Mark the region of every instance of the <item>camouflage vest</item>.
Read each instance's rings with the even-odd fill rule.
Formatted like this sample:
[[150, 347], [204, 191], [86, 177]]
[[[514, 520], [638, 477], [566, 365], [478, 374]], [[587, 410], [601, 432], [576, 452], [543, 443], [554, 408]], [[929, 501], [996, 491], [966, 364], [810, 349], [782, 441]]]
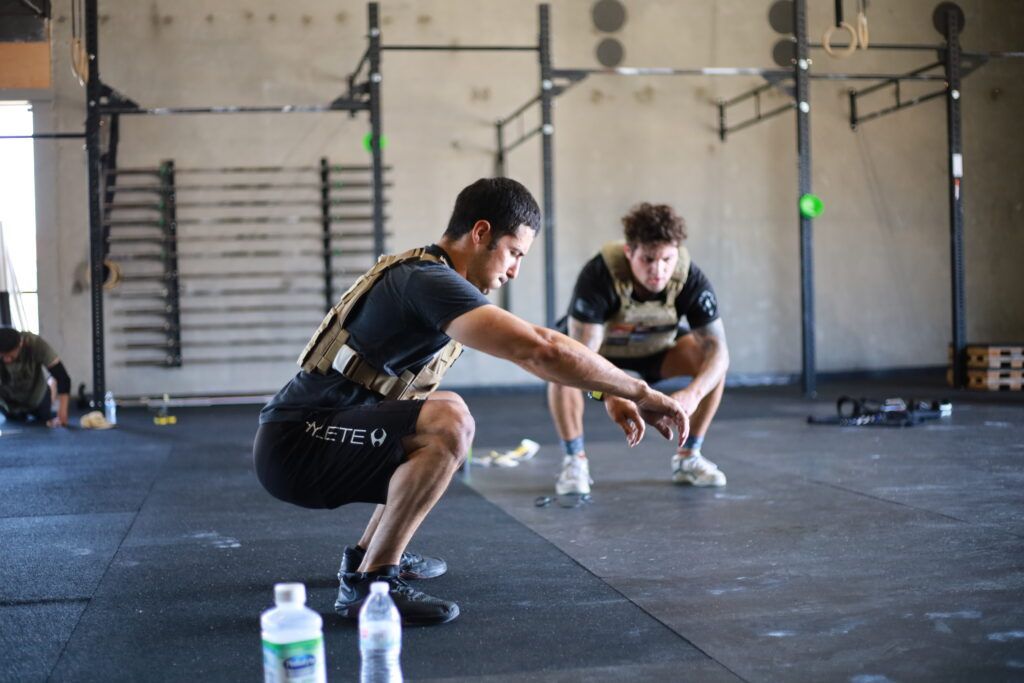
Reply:
[[633, 299], [633, 278], [629, 263], [623, 249], [624, 242], [614, 242], [603, 245], [600, 253], [613, 279], [615, 290], [620, 300], [620, 308], [604, 325], [604, 339], [598, 353], [607, 358], [635, 358], [649, 356], [675, 345], [679, 318], [674, 301], [683, 288], [689, 273], [690, 257], [687, 249], [680, 245], [677, 265], [666, 287], [664, 301], [658, 299], [639, 303]]
[[305, 372], [325, 374], [332, 367], [348, 379], [391, 400], [424, 399], [437, 389], [444, 375], [462, 353], [462, 345], [453, 339], [436, 353], [432, 359], [416, 373], [407, 370], [397, 377], [374, 368], [346, 343], [349, 337], [345, 324], [350, 313], [387, 270], [402, 263], [418, 260], [449, 265], [445, 259], [427, 252], [424, 248], [418, 248], [396, 255], [382, 255], [373, 267], [358, 279], [342, 296], [339, 301], [328, 313], [299, 357], [298, 363]]

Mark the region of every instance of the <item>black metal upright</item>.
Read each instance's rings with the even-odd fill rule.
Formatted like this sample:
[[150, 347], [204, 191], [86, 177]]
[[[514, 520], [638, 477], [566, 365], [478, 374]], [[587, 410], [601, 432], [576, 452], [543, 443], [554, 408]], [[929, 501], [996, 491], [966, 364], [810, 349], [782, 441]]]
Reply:
[[[798, 198], [811, 192], [811, 170], [809, 82], [809, 48], [807, 32], [806, 0], [795, 0], [793, 4], [794, 18], [793, 24], [796, 37], [796, 62], [794, 66], [795, 91], [797, 104], [796, 112], [798, 167]], [[812, 219], [806, 216], [798, 209], [800, 236], [802, 358], [802, 388], [805, 396], [812, 397], [816, 394], [814, 292], [813, 269], [813, 244]]]
[[321, 157], [320, 163], [321, 211], [322, 241], [325, 295], [325, 312], [329, 311], [334, 304], [333, 291], [333, 269], [331, 229], [330, 174], [330, 166], [326, 157]]
[[371, 143], [373, 186], [373, 227], [374, 249], [377, 257], [385, 252], [385, 241], [383, 203], [383, 184], [382, 135], [380, 88], [382, 78], [381, 71], [381, 40], [379, 22], [379, 4], [374, 2], [368, 4], [368, 62], [369, 104], [371, 131]]
[[165, 189], [162, 203], [164, 215], [163, 220], [165, 235], [163, 246], [166, 281], [166, 310], [169, 347], [165, 362], [168, 367], [182, 367], [182, 346], [180, 308], [181, 301], [178, 250], [176, 187], [175, 164], [173, 160], [166, 160], [161, 165], [161, 183]]
[[944, 24], [946, 38], [945, 67], [947, 82], [946, 101], [949, 161], [949, 197], [952, 315], [952, 362], [954, 386], [960, 388], [965, 387], [967, 382], [965, 361], [966, 331], [963, 238], [963, 189], [962, 185], [963, 167], [961, 128], [961, 48], [959, 40], [960, 24], [963, 16], [958, 7], [950, 2], [944, 13]]
[[542, 144], [543, 208], [543, 224], [545, 255], [545, 302], [546, 324], [550, 327], [555, 327], [556, 317], [555, 233], [554, 178], [552, 105], [554, 96], [552, 76], [550, 33], [550, 9], [548, 4], [540, 4], [539, 9], [539, 53], [541, 88], [540, 95]]
[[103, 302], [104, 264], [104, 230], [101, 206], [101, 192], [100, 107], [101, 85], [99, 73], [97, 0], [85, 0], [85, 28], [86, 50], [88, 62], [86, 92], [86, 102], [85, 141], [87, 154], [91, 283], [92, 361], [93, 369], [93, 405], [100, 405], [106, 392], [105, 377], [104, 319]]

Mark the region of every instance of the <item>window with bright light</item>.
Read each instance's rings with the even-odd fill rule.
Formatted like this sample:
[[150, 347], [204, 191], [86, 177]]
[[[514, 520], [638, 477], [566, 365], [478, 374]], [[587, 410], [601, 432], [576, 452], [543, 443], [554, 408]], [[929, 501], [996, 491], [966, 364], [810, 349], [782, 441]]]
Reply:
[[[8, 291], [13, 325], [21, 330], [39, 331], [34, 183], [35, 179], [33, 139], [4, 139], [0, 137], [0, 234], [0, 292]], [[0, 101], [0, 136], [33, 134], [32, 105], [23, 101]]]

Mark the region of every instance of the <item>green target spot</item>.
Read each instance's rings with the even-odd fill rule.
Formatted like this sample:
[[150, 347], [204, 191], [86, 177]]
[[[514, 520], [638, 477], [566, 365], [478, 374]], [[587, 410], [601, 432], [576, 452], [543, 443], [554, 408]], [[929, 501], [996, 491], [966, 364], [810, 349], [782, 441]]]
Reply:
[[807, 218], [815, 218], [821, 215], [824, 209], [824, 205], [821, 199], [816, 195], [808, 193], [800, 197], [799, 202], [799, 208], [801, 215]]
[[[372, 152], [372, 140], [373, 136], [372, 133], [367, 133], [362, 140], [364, 149], [368, 152]], [[382, 135], [380, 138], [380, 149], [383, 150], [388, 147], [388, 139], [386, 135]]]

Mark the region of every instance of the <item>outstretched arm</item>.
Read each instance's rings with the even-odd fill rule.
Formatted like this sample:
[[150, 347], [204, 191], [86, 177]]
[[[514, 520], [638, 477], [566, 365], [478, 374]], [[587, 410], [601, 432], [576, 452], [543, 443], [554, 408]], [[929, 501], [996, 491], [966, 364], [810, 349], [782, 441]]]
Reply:
[[[604, 401], [604, 407], [611, 420], [622, 429], [630, 445], [636, 445], [643, 438], [645, 430], [645, 422], [636, 403], [626, 398], [609, 395]], [[569, 336], [585, 345], [596, 353], [600, 348], [604, 338], [604, 325], [598, 324], [581, 322], [570, 316], [568, 320], [568, 326]]]
[[688, 431], [688, 420], [676, 401], [652, 389], [644, 382], [628, 375], [578, 341], [552, 330], [529, 323], [496, 306], [486, 305], [475, 309], [458, 317], [449, 323], [446, 334], [470, 347], [513, 362], [539, 378], [567, 386], [596, 391], [628, 399], [636, 403], [644, 420], [656, 427], [666, 438], [671, 438], [672, 428], [677, 427], [682, 441]]

